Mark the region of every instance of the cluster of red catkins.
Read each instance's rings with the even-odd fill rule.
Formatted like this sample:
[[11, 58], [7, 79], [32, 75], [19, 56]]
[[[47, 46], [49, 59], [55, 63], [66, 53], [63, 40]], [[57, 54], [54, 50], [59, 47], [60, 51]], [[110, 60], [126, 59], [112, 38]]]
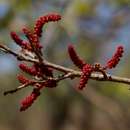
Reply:
[[86, 62], [82, 60], [77, 54], [73, 46], [71, 45], [69, 45], [68, 48], [68, 52], [71, 59], [74, 64], [80, 69], [81, 69], [82, 74], [81, 75], [79, 85], [78, 87], [81, 91], [84, 88], [88, 81], [92, 72], [95, 72], [93, 71], [98, 72], [105, 71], [107, 69], [111, 69], [115, 67], [116, 67], [116, 66], [120, 60], [121, 56], [122, 57], [124, 50], [123, 46], [119, 45], [121, 46], [118, 46], [116, 51], [112, 57], [112, 58], [108, 60], [105, 66], [98, 65], [97, 67], [97, 64], [93, 65], [92, 65], [85, 63]]
[[[39, 63], [34, 63], [30, 66], [27, 65], [26, 62], [19, 64], [19, 68], [24, 72], [30, 75], [31, 77], [31, 79], [30, 79], [26, 77], [22, 74], [19, 74], [17, 77], [19, 81], [22, 85], [29, 85], [33, 86], [33, 90], [26, 98], [21, 101], [20, 111], [24, 111], [25, 110], [32, 105], [32, 104], [37, 98], [40, 94], [40, 90], [44, 87], [55, 87], [57, 86], [57, 82], [58, 81], [54, 80], [53, 70], [43, 64], [40, 64], [40, 58], [43, 55], [41, 50], [43, 47], [40, 42], [40, 38], [42, 35], [42, 27], [43, 27], [45, 23], [59, 21], [61, 18], [60, 14], [52, 13], [47, 15], [39, 17], [38, 19], [35, 23], [33, 30], [31, 30], [27, 28], [23, 28], [22, 30], [25, 35], [27, 39], [28, 40], [22, 40], [15, 32], [11, 32], [10, 34], [15, 43], [21, 47], [21, 53], [35, 59], [39, 59]], [[78, 88], [81, 89], [83, 89], [87, 83], [89, 79], [92, 72], [94, 71], [98, 71], [98, 69], [102, 69], [104, 70], [113, 68], [117, 65], [121, 58], [123, 53], [123, 46], [118, 46], [116, 51], [112, 58], [106, 63], [105, 67], [101, 67], [101, 65], [99, 68], [92, 65], [86, 63], [81, 59], [80, 59], [72, 45], [69, 45], [68, 47], [68, 51], [70, 58], [75, 65], [80, 69], [82, 73], [81, 74], [80, 80]], [[39, 81], [39, 82], [35, 82], [36, 80]], [[45, 81], [44, 82], [40, 82], [41, 81]]]
[[[32, 104], [37, 98], [40, 94], [40, 90], [44, 87], [54, 87], [56, 86], [56, 82], [53, 78], [53, 73], [52, 69], [40, 64], [40, 60], [42, 60], [43, 59], [39, 59], [39, 63], [34, 63], [30, 66], [29, 66], [25, 63], [23, 63], [19, 64], [19, 68], [24, 72], [28, 74], [33, 77], [30, 79], [29, 79], [22, 74], [19, 74], [17, 77], [20, 83], [26, 86], [27, 85], [31, 85], [33, 86], [33, 90], [26, 98], [21, 101], [21, 104], [20, 111], [24, 111], [25, 110], [32, 105]], [[40, 17], [35, 23], [33, 30], [31, 30], [27, 28], [23, 28], [22, 30], [25, 35], [27, 39], [28, 40], [22, 40], [15, 32], [11, 32], [10, 34], [15, 43], [21, 47], [21, 53], [23, 53], [23, 54], [31, 57], [32, 58], [37, 59], [40, 57], [42, 57], [42, 52], [41, 50], [43, 47], [40, 42], [40, 38], [42, 35], [42, 28], [44, 25], [45, 24], [49, 22], [55, 22], [60, 20], [61, 18], [61, 16], [59, 14], [55, 13], [50, 13], [50, 14], [43, 16]], [[44, 82], [36, 82], [33, 80], [42, 81], [46, 81]]]

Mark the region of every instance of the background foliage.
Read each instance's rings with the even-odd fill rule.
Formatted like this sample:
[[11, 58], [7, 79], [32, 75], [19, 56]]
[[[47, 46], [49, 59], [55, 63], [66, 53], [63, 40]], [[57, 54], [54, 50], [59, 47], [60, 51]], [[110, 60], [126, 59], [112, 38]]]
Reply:
[[[36, 18], [49, 12], [59, 12], [63, 18], [58, 24], [54, 23], [51, 23], [45, 26], [43, 36], [41, 40], [44, 45], [44, 50], [45, 56], [50, 61], [65, 66], [74, 67], [69, 58], [67, 52], [67, 45], [71, 42], [75, 45], [78, 52], [87, 62], [92, 63], [96, 61], [104, 64], [107, 59], [113, 52], [117, 44], [123, 44], [125, 48], [125, 54], [117, 68], [108, 72], [113, 74], [130, 78], [130, 71], [129, 67], [130, 63], [129, 59], [130, 53], [129, 46], [130, 38], [130, 4], [129, 0], [62, 0], [0, 0], [0, 41], [2, 41], [13, 49], [18, 49], [9, 36], [11, 30], [15, 31], [22, 36], [21, 30], [23, 26], [27, 26], [32, 27]], [[130, 91], [128, 90], [128, 86], [121, 84], [97, 82], [98, 81], [90, 81], [85, 90], [80, 92], [76, 88], [78, 80], [61, 82], [57, 88], [49, 90], [49, 89], [44, 90], [38, 100], [34, 103], [32, 107], [26, 111], [21, 113], [18, 110], [19, 102], [31, 89], [27, 89], [23, 90], [13, 95], [9, 95], [5, 98], [2, 94], [4, 90], [17, 87], [19, 84], [16, 79], [16, 75], [19, 70], [17, 66], [17, 62], [13, 57], [1, 54], [0, 52], [0, 90], [1, 94], [0, 103], [0, 130], [52, 130], [95, 130], [99, 129], [108, 130], [129, 130], [130, 126], [129, 122], [130, 118]]]

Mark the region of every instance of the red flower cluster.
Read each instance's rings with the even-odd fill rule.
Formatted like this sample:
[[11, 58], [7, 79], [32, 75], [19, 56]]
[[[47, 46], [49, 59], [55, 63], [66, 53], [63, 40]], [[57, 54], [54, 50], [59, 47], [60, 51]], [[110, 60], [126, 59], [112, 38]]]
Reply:
[[23, 32], [26, 36], [28, 40], [29, 41], [25, 41], [20, 38], [15, 32], [11, 32], [10, 34], [12, 39], [22, 48], [26, 49], [33, 52], [35, 48], [35, 51], [41, 51], [39, 50], [43, 47], [42, 46], [39, 41], [39, 37], [41, 37], [42, 29], [42, 28], [45, 23], [58, 21], [62, 18], [61, 17], [59, 14], [53, 13], [51, 14], [50, 14], [40, 17], [36, 22], [34, 28], [34, 30], [32, 31], [27, 28], [23, 28]]
[[37, 20], [35, 25], [34, 28], [34, 32], [37, 36], [41, 37], [42, 31], [42, 27], [43, 27], [45, 23], [58, 21], [62, 18], [61, 17], [60, 15], [55, 13], [56, 14], [52, 13], [54, 14], [50, 14], [43, 16], [42, 16]]
[[81, 59], [80, 58], [77, 54], [73, 46], [71, 45], [68, 46], [68, 51], [70, 58], [75, 65], [79, 68], [82, 69], [85, 64], [85, 62]]
[[120, 59], [123, 55], [124, 50], [123, 46], [118, 46], [116, 52], [115, 53], [110, 60], [109, 59], [105, 68], [107, 69], [108, 67], [110, 69], [115, 68], [118, 63], [119, 63]]
[[25, 41], [20, 38], [15, 32], [11, 32], [10, 35], [11, 37], [17, 45], [19, 45], [21, 48], [26, 49], [30, 51], [31, 49], [31, 47], [28, 41]]
[[20, 111], [24, 111], [28, 108], [30, 107], [40, 94], [40, 93], [39, 89], [35, 88], [34, 88], [31, 94], [21, 101], [21, 104]]
[[23, 28], [23, 33], [25, 34], [29, 41], [31, 45], [32, 49], [33, 51], [33, 49], [37, 49], [37, 50], [42, 48], [42, 45], [40, 44], [38, 35], [37, 35], [29, 30], [28, 28]]
[[20, 83], [25, 84], [30, 82], [30, 80], [23, 75], [21, 74], [20, 73], [17, 77], [17, 79], [18, 79]]
[[81, 69], [82, 73], [80, 78], [80, 82], [78, 88], [81, 90], [84, 88], [88, 81], [90, 77], [90, 76], [94, 69], [92, 65], [85, 63], [86, 62], [81, 59], [80, 58], [77, 54], [73, 46], [74, 45], [69, 45], [68, 47], [68, 51], [70, 58], [75, 65], [79, 68]]
[[81, 59], [80, 58], [77, 54], [73, 46], [71, 45], [68, 46], [68, 51], [70, 58], [75, 65], [79, 68], [80, 68], [82, 73], [80, 78], [80, 82], [78, 87], [81, 91], [84, 88], [88, 81], [91, 75], [91, 73], [95, 71], [96, 72], [101, 72], [105, 77], [103, 78], [106, 78], [106, 74], [103, 73], [105, 73], [104, 69], [105, 71], [108, 67], [110, 69], [116, 67], [116, 66], [119, 62], [121, 57], [122, 57], [124, 50], [123, 46], [118, 46], [116, 51], [112, 58], [109, 60], [108, 61], [106, 66], [104, 67], [99, 64], [92, 65], [85, 63], [86, 62]]
[[88, 81], [92, 72], [94, 69], [92, 66], [93, 65], [87, 64], [83, 66], [82, 71], [82, 72], [79, 84], [78, 88], [81, 90], [84, 88]]
[[[31, 94], [21, 101], [20, 111], [24, 111], [28, 108], [30, 107], [40, 94], [40, 90], [44, 87], [47, 87], [52, 88], [57, 86], [57, 84], [56, 80], [50, 79], [46, 80], [46, 81], [42, 83], [37, 83], [33, 85], [37, 88], [34, 88]], [[20, 76], [18, 77], [22, 83], [32, 82], [30, 81], [32, 80], [27, 80], [24, 76]]]
[[33, 67], [35, 66], [29, 67], [25, 64], [24, 65], [23, 63], [19, 65], [19, 68], [23, 71], [31, 75], [36, 76], [37, 74], [37, 72], [35, 68]]
[[[48, 62], [42, 58], [43, 55], [41, 49], [44, 47], [42, 47], [40, 42], [40, 38], [42, 34], [42, 28], [46, 23], [51, 22], [59, 21], [62, 17], [58, 14], [53, 13], [41, 17], [37, 20], [32, 31], [27, 28], [23, 28], [23, 32], [27, 38], [27, 41], [23, 40], [14, 32], [10, 32], [11, 37], [16, 43], [18, 45], [21, 47], [20, 53], [17, 54], [13, 53], [20, 60], [19, 56], [23, 57], [21, 59], [26, 61], [27, 62], [28, 61], [32, 63], [29, 68], [28, 64], [23, 63], [20, 64], [19, 67], [22, 71], [27, 73], [32, 78], [27, 78], [23, 75], [21, 74], [17, 76], [19, 82], [23, 84], [22, 85], [18, 87], [18, 88], [4, 93], [5, 95], [9, 93], [13, 93], [17, 91], [19, 89], [26, 87], [30, 85], [33, 87], [33, 91], [31, 92], [29, 96], [22, 100], [21, 103], [20, 111], [23, 111], [30, 107], [40, 94], [40, 92], [43, 87], [47, 87], [52, 88], [57, 86], [58, 81], [62, 80], [66, 78], [72, 78], [71, 72], [65, 71], [63, 67], [59, 67], [59, 69], [56, 65], [50, 66], [52, 65], [48, 65], [47, 66]], [[120, 60], [124, 51], [124, 50], [123, 46], [119, 46], [114, 54], [111, 59], [107, 62], [105, 67], [104, 67], [99, 64], [92, 65], [88, 64], [83, 60], [79, 57], [74, 48], [71, 44], [68, 47], [68, 51], [70, 58], [74, 64], [75, 65], [81, 70], [80, 83], [79, 81], [78, 89], [81, 90], [84, 88], [91, 76], [92, 72], [101, 72], [104, 76], [104, 78], [107, 78], [105, 71], [106, 69], [110, 69], [116, 67], [116, 66]], [[54, 77], [54, 73], [53, 69], [58, 70], [62, 70], [60, 71], [65, 72], [62, 76], [61, 75]]]
[[[33, 56], [39, 60], [39, 63], [33, 63], [30, 67], [24, 63], [20, 63], [19, 68], [24, 72], [25, 72], [31, 76], [32, 76], [32, 80], [27, 78], [23, 75], [18, 75], [17, 77], [20, 83], [22, 83], [23, 86], [32, 83], [31, 85], [35, 87], [33, 90], [33, 92], [23, 100], [22, 99], [20, 111], [24, 111], [25, 110], [32, 105], [32, 104], [37, 98], [40, 94], [40, 89], [44, 88], [43, 87], [43, 86], [53, 88], [51, 87], [56, 87], [57, 83], [56, 80], [53, 80], [53, 70], [40, 63], [42, 60], [41, 58], [42, 54], [41, 50], [42, 48], [39, 37], [40, 38], [42, 34], [42, 28], [45, 23], [59, 21], [61, 18], [60, 14], [52, 13], [47, 15], [46, 15], [39, 18], [38, 19], [35, 24], [33, 30], [29, 30], [28, 28], [23, 28], [22, 30], [26, 37], [27, 37], [28, 41], [22, 40], [15, 32], [11, 32], [10, 35], [11, 37], [17, 45], [19, 45], [26, 56], [30, 56], [31, 52]], [[26, 52], [29, 51], [29, 53]], [[25, 50], [27, 51], [24, 51]], [[42, 81], [44, 82], [41, 82]]]

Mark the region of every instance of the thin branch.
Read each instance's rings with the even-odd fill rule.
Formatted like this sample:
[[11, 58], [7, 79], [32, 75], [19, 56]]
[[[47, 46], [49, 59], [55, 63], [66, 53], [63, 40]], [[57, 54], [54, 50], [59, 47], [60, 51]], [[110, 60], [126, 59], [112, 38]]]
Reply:
[[18, 57], [18, 54], [11, 50], [11, 49], [4, 45], [0, 44], [0, 49], [5, 52], [11, 54], [16, 57]]
[[27, 56], [21, 54], [21, 55], [15, 52], [6, 46], [1, 44], [0, 45], [0, 50], [2, 51], [10, 54], [17, 58], [18, 60], [23, 61], [21, 60], [29, 62], [38, 63], [38, 60], [36, 59], [31, 58]]
[[[51, 63], [45, 60], [41, 63], [44, 65], [48, 67], [59, 71], [65, 73], [65, 75], [64, 76], [59, 78], [58, 81], [68, 78], [72, 78], [79, 77], [81, 76], [81, 72], [79, 71], [74, 70], [66, 67]], [[107, 73], [105, 78], [103, 74], [95, 73], [95, 72], [91, 74], [90, 78], [94, 80], [101, 81], [109, 81], [113, 82], [122, 83], [130, 85], [130, 79], [128, 78], [120, 77], [108, 74]], [[0, 44], [0, 48], [1, 50], [10, 54], [14, 56], [19, 60], [21, 60], [34, 63], [39, 63], [39, 60], [37, 59], [31, 58], [27, 56], [18, 54], [19, 53], [16, 53], [9, 48], [7, 46], [3, 45]]]
[[12, 94], [18, 91], [19, 90], [23, 89], [23, 88], [27, 87], [33, 83], [26, 83], [14, 89], [6, 91], [4, 93], [5, 97], [7, 94]]
[[[106, 77], [105, 79], [103, 74], [96, 73], [92, 73], [90, 77], [91, 79], [99, 81], [109, 81], [121, 83], [128, 84], [130, 85], [130, 79], [128, 78], [120, 77], [108, 74], [106, 74], [107, 78]], [[45, 65], [51, 68], [64, 72], [70, 73], [70, 75], [65, 78], [76, 77], [80, 77], [81, 76], [81, 72], [80, 71], [76, 71], [72, 69], [67, 68], [62, 66], [47, 62], [45, 62]]]
[[45, 83], [45, 81], [30, 81], [32, 82], [28, 82], [17, 87], [17, 88], [5, 91], [4, 93], [5, 97], [7, 94], [12, 94], [20, 90], [29, 86], [29, 85], [33, 85], [39, 83]]

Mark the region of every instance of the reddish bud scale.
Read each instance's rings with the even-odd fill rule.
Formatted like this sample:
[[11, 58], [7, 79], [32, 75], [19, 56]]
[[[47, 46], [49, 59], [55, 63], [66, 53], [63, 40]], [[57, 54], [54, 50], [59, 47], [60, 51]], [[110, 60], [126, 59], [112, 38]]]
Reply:
[[68, 51], [70, 58], [75, 65], [79, 68], [82, 69], [85, 64], [85, 62], [81, 59], [80, 58], [77, 54], [73, 46], [71, 45], [68, 46]]
[[41, 17], [37, 20], [35, 24], [34, 29], [35, 34], [37, 34], [37, 36], [41, 37], [42, 30], [42, 26], [43, 27], [45, 23], [58, 21], [62, 18], [61, 17], [59, 14], [51, 13], [53, 14], [49, 14]]
[[53, 70], [52, 69], [45, 66], [42, 66], [41, 69], [42, 74], [44, 74], [44, 75], [49, 77], [53, 77]]
[[118, 46], [116, 52], [115, 53], [110, 60], [109, 59], [105, 68], [107, 68], [111, 69], [115, 67], [117, 67], [115, 66], [119, 63], [120, 59], [123, 55], [124, 50], [123, 46]]
[[44, 83], [45, 87], [47, 87], [52, 88], [57, 86], [57, 81], [52, 79], [48, 79], [45, 83], [45, 85]]
[[28, 66], [24, 64], [20, 64], [19, 67], [21, 70], [31, 75], [36, 76], [37, 74], [37, 72], [35, 68], [33, 67], [28, 67]]
[[21, 74], [20, 73], [17, 77], [17, 78], [19, 81], [19, 82], [23, 84], [28, 83], [31, 81], [23, 75]]
[[30, 50], [30, 45], [27, 41], [23, 41], [15, 32], [11, 32], [10, 34], [11, 38], [15, 41], [15, 43], [25, 49]]
[[37, 69], [35, 70], [39, 73], [39, 77], [41, 75], [50, 76], [48, 77], [53, 77], [53, 70], [52, 69], [47, 67], [43, 65], [34, 64], [36, 65], [33, 66]]
[[84, 88], [88, 81], [93, 70], [93, 67], [91, 65], [87, 64], [83, 66], [82, 73], [80, 78], [80, 82], [78, 88], [81, 90]]
[[30, 107], [40, 94], [40, 93], [39, 89], [35, 88], [34, 90], [33, 88], [33, 92], [31, 94], [21, 101], [21, 104], [20, 111], [24, 111], [28, 108]]

